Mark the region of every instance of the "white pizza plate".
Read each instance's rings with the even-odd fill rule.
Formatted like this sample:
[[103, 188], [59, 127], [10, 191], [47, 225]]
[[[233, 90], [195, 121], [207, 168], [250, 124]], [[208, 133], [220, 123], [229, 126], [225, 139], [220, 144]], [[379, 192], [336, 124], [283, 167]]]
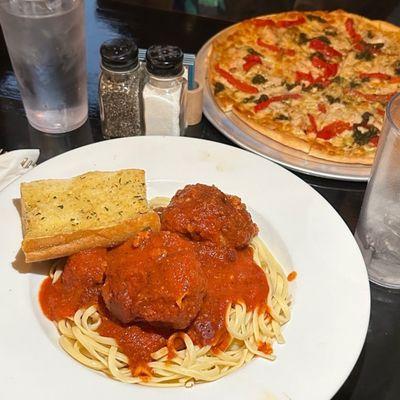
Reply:
[[[369, 284], [363, 259], [350, 231], [337, 213], [316, 191], [287, 170], [257, 155], [229, 146], [191, 138], [153, 137], [135, 137], [102, 142], [79, 148], [54, 158], [38, 166], [0, 193], [0, 305], [1, 309], [0, 326], [0, 399], [19, 399], [66, 400], [71, 398], [124, 399], [202, 400], [207, 399], [253, 400], [292, 399], [297, 400], [330, 399], [340, 387], [350, 373], [361, 351], [366, 335], [370, 310]], [[291, 321], [283, 328], [287, 344], [274, 346], [277, 358], [274, 362], [256, 359], [238, 371], [218, 381], [187, 388], [161, 389], [120, 383], [79, 364], [62, 351], [57, 342], [57, 334], [54, 325], [43, 316], [38, 305], [38, 288], [47, 272], [47, 265], [25, 265], [20, 250], [22, 235], [18, 205], [20, 181], [55, 178], [68, 178], [91, 170], [117, 170], [124, 168], [140, 168], [145, 170], [149, 198], [158, 195], [171, 196], [186, 184], [199, 182], [215, 185], [227, 193], [239, 195], [248, 207], [260, 229], [260, 235], [289, 273], [293, 269], [298, 272], [298, 279], [291, 285], [294, 297]]]
[[232, 26], [220, 32], [213, 37], [204, 44], [198, 53], [196, 59], [196, 80], [204, 86], [203, 112], [209, 121], [222, 133], [238, 145], [293, 170], [310, 175], [326, 178], [350, 181], [368, 181], [372, 166], [357, 164], [338, 163], [313, 157], [312, 157], [300, 151], [293, 149], [263, 135], [250, 127], [231, 112], [224, 113], [215, 102], [207, 81], [208, 65], [208, 61], [212, 46], [213, 41], [227, 30], [232, 28]]

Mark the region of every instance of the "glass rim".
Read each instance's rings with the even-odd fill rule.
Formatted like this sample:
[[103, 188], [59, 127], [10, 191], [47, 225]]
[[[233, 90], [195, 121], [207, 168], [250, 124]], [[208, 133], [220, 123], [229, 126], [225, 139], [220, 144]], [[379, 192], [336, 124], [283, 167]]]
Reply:
[[392, 108], [394, 103], [398, 100], [400, 100], [400, 92], [398, 92], [391, 98], [385, 108], [385, 115], [392, 128], [394, 128], [395, 129], [397, 134], [400, 135], [400, 126], [393, 120], [392, 113]]
[[[51, 18], [57, 16], [61, 14], [67, 13], [79, 6], [84, 5], [84, 0], [69, 0], [71, 6], [64, 10], [58, 10], [56, 11], [48, 7], [48, 4], [44, 4], [46, 8], [41, 11], [34, 11], [25, 9], [24, 11], [18, 12], [12, 9], [10, 4], [10, 0], [0, 0], [0, 11], [8, 15], [12, 15], [18, 17], [22, 17], [34, 19], [44, 19]], [[37, 3], [41, 2], [44, 3], [48, 3], [48, 1], [42, 0], [34, 1], [36, 0], [25, 0], [26, 5], [34, 5], [30, 3]], [[58, 6], [63, 4], [63, 0], [52, 0], [52, 2], [56, 2]], [[17, 6], [19, 4], [14, 4]]]

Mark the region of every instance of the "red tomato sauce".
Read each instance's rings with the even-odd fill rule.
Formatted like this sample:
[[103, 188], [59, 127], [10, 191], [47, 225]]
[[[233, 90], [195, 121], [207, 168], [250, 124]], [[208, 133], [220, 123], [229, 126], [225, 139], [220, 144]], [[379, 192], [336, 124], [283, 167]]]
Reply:
[[225, 315], [229, 303], [244, 302], [249, 310], [253, 310], [256, 306], [264, 306], [268, 293], [268, 285], [264, 272], [255, 263], [253, 259], [253, 251], [249, 247], [238, 251], [228, 248], [222, 248], [210, 243], [198, 243], [198, 253], [206, 279], [206, 295], [199, 314], [190, 327], [188, 332], [195, 344], [202, 345], [217, 345], [223, 338], [226, 332], [225, 323]]
[[258, 350], [262, 352], [267, 355], [271, 355], [273, 352], [273, 350], [271, 344], [267, 343], [259, 342], [258, 345]]
[[52, 284], [51, 278], [46, 278], [42, 284], [39, 294], [39, 299], [41, 307], [45, 315], [51, 320], [58, 321], [65, 318], [73, 316], [78, 309], [92, 305], [97, 304], [103, 281], [104, 274], [107, 264], [107, 250], [100, 248], [93, 249], [80, 252], [69, 257], [64, 269], [63, 273], [56, 283]]
[[125, 325], [115, 322], [103, 315], [102, 316], [102, 322], [97, 331], [103, 336], [115, 338], [122, 351], [128, 358], [131, 371], [133, 376], [138, 376], [142, 377], [151, 376], [151, 370], [146, 363], [151, 362], [151, 354], [165, 346], [166, 346], [169, 333], [161, 331], [149, 326], [136, 324]]
[[296, 279], [297, 277], [297, 273], [296, 271], [292, 271], [287, 277], [288, 282], [289, 281], [292, 281]]
[[[104, 282], [106, 269], [111, 257], [123, 257], [123, 253], [101, 249], [93, 249], [70, 256], [59, 280], [54, 285], [48, 277], [43, 282], [39, 295], [42, 310], [49, 319], [57, 321], [67, 317], [72, 317], [79, 308], [96, 305], [102, 317], [102, 322], [98, 330], [101, 335], [115, 338], [122, 351], [127, 355], [132, 374], [147, 379], [152, 373], [147, 364], [151, 359], [152, 353], [166, 346], [173, 331], [159, 329], [143, 323], [135, 323], [123, 324], [112, 317], [104, 305], [101, 295], [101, 288]], [[185, 329], [196, 345], [212, 345], [214, 352], [223, 351], [229, 344], [229, 335], [225, 327], [225, 316], [229, 303], [244, 302], [249, 310], [253, 310], [257, 307], [267, 310], [265, 302], [268, 294], [268, 285], [264, 272], [253, 262], [253, 252], [251, 248], [236, 250], [207, 243], [195, 243], [197, 253], [206, 283], [206, 293], [199, 313], [189, 327]], [[175, 351], [184, 346], [180, 334], [169, 346], [169, 358], [173, 357]], [[263, 347], [261, 351], [270, 351]]]

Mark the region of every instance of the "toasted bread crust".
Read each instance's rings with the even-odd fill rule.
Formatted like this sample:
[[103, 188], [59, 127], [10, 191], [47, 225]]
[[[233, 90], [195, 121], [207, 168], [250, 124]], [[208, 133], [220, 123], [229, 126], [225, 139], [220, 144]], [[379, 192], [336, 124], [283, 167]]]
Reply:
[[63, 234], [40, 238], [24, 239], [22, 247], [25, 254], [26, 262], [32, 262], [41, 261], [68, 256], [85, 249], [97, 247], [111, 247], [117, 245], [134, 236], [140, 231], [147, 230], [160, 231], [160, 221], [157, 213], [150, 211], [148, 213], [141, 215], [134, 219], [127, 220], [117, 225], [108, 227], [90, 230], [78, 231], [68, 234]]

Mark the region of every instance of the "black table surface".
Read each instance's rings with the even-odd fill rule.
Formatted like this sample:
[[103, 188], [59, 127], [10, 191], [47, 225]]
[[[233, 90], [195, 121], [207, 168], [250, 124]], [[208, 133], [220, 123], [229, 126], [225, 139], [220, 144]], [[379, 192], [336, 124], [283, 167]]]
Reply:
[[[81, 128], [73, 132], [58, 135], [42, 133], [29, 126], [24, 112], [17, 85], [2, 34], [0, 34], [0, 148], [8, 151], [21, 148], [37, 148], [41, 150], [40, 162], [71, 149], [97, 141], [102, 140], [99, 119], [97, 96], [97, 86], [99, 70], [99, 46], [106, 39], [122, 36], [135, 38], [141, 48], [162, 41], [180, 46], [185, 52], [197, 52], [210, 37], [235, 21], [252, 16], [295, 9], [333, 9], [340, 8], [361, 14], [370, 18], [386, 20], [395, 23], [400, 21], [400, 1], [386, 0], [377, 4], [376, 0], [353, 1], [295, 0], [268, 1], [252, 0], [244, 1], [218, 0], [218, 7], [212, 7], [199, 0], [177, 0], [173, 1], [155, 0], [145, 0], [104, 1], [86, 0], [86, 14], [89, 102], [89, 119]], [[364, 348], [351, 374], [334, 398], [358, 400], [365, 399], [399, 400], [400, 393], [400, 292], [386, 290], [371, 283], [371, 318]], [[354, 232], [365, 189], [365, 184], [323, 179], [296, 173], [299, 177], [308, 183], [327, 199]], [[203, 118], [200, 124], [187, 129], [185, 135], [235, 145]], [[342, 333], [346, 336], [346, 326]]]

